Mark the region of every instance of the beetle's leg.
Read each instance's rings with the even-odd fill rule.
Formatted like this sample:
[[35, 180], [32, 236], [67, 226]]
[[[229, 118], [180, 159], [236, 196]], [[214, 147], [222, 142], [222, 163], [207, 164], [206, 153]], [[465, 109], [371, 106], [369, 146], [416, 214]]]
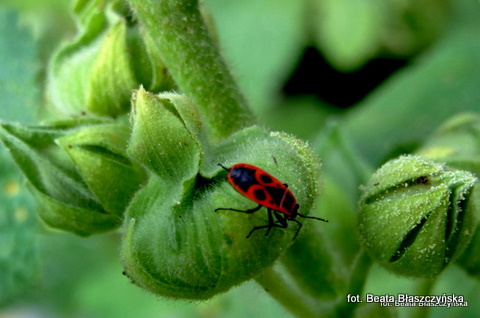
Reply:
[[273, 219], [271, 213], [271, 209], [268, 208], [269, 224], [267, 225], [254, 227], [249, 233], [246, 237], [247, 238], [249, 238], [252, 234], [254, 231], [265, 228], [268, 228], [266, 235], [268, 235], [268, 233], [273, 225], [271, 225], [275, 223], [273, 223]]
[[302, 223], [296, 219], [294, 219], [296, 218], [292, 219], [292, 221], [296, 222], [299, 226], [292, 240], [293, 241], [295, 240], [299, 233], [301, 228], [302, 228]]
[[279, 213], [276, 211], [274, 211], [274, 214], [278, 223], [275, 223], [276, 227], [285, 228], [288, 226], [287, 221], [287, 215], [283, 214], [284, 213]]
[[[267, 225], [254, 227], [247, 236], [247, 238], [251, 236], [254, 231], [261, 229], [267, 228], [265, 235], [266, 236], [269, 234], [270, 230], [274, 227], [282, 228], [286, 228], [287, 226], [286, 218], [279, 214], [275, 211], [270, 209], [268, 209], [269, 217], [269, 224]], [[275, 222], [272, 215], [272, 210], [273, 212], [278, 223], [275, 223]]]
[[273, 227], [275, 226], [275, 222], [273, 220], [272, 211], [269, 207], [268, 209], [268, 223], [269, 221], [268, 225], [267, 232], [266, 230], [265, 236], [268, 236], [269, 233], [272, 228]]
[[244, 210], [235, 209], [231, 208], [218, 208], [214, 210], [216, 212], [220, 210], [231, 211], [239, 212], [244, 213], [250, 214], [255, 212], [259, 210], [262, 206], [260, 203], [258, 206], [252, 209]]

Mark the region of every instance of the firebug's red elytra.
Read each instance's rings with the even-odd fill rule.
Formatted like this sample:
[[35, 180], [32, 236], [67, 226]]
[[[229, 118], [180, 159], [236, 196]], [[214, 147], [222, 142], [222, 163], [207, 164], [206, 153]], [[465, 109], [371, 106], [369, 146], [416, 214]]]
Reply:
[[247, 238], [251, 236], [254, 231], [265, 228], [267, 229], [265, 235], [267, 236], [273, 227], [284, 228], [288, 226], [287, 221], [295, 221], [299, 226], [293, 240], [295, 240], [303, 224], [296, 219], [297, 216], [304, 218], [314, 219], [326, 222], [329, 221], [324, 219], [302, 215], [298, 212], [299, 206], [296, 201], [295, 197], [286, 184], [282, 183], [277, 179], [262, 169], [253, 165], [244, 163], [239, 163], [227, 168], [220, 164], [219, 165], [228, 172], [227, 176], [227, 180], [236, 191], [258, 204], [255, 208], [247, 210], [241, 210], [230, 208], [218, 208], [214, 211], [225, 210], [239, 212], [250, 214], [256, 212], [262, 207], [266, 207], [268, 212], [268, 225], [254, 227], [247, 236]]

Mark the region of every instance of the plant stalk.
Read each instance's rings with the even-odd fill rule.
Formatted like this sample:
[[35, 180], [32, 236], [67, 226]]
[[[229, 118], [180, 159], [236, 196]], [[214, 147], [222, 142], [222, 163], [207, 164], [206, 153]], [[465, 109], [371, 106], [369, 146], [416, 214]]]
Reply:
[[318, 308], [315, 306], [313, 301], [305, 295], [300, 294], [298, 290], [287, 284], [285, 280], [271, 267], [263, 271], [262, 274], [255, 278], [256, 282], [264, 288], [266, 292], [270, 294], [275, 299], [285, 308], [298, 317], [307, 318], [312, 317], [319, 317]]
[[200, 109], [206, 130], [213, 141], [221, 141], [237, 131], [254, 124], [254, 117], [219, 51], [217, 45], [209, 32], [198, 7], [198, 0], [130, 0], [131, 6], [138, 16], [140, 24], [156, 43], [161, 51], [162, 59], [168, 70], [182, 92], [192, 99]]

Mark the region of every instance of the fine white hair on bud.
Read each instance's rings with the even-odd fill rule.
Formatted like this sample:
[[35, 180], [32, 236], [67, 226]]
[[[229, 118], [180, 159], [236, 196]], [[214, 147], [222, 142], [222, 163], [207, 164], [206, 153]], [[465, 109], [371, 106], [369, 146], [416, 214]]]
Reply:
[[259, 205], [236, 191], [227, 181], [226, 173], [218, 164], [230, 166], [236, 163], [246, 162], [263, 167], [286, 183], [295, 196], [302, 213], [308, 214], [320, 190], [318, 180], [320, 163], [317, 156], [302, 142], [285, 133], [270, 133], [256, 126], [252, 126], [239, 131], [220, 143], [210, 143], [203, 130], [202, 118], [197, 115], [196, 104], [184, 95], [166, 94], [153, 95], [140, 88], [134, 99], [132, 110], [132, 132], [128, 147], [128, 154], [150, 172], [149, 181], [134, 197], [126, 212], [121, 252], [125, 274], [137, 285], [155, 294], [170, 298], [191, 299], [207, 299], [245, 281], [253, 278], [272, 265], [291, 245], [298, 229], [297, 224], [276, 231], [272, 230], [268, 236], [257, 233], [248, 238], [248, 234], [257, 226], [268, 223], [268, 214], [265, 208], [249, 215], [230, 211], [214, 211], [219, 208], [228, 207], [246, 210]]

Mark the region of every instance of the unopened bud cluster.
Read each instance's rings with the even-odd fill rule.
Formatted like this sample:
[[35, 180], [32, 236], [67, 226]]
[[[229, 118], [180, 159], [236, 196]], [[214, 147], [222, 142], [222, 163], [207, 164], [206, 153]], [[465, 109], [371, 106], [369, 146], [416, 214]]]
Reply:
[[472, 192], [477, 179], [473, 173], [452, 168], [445, 165], [416, 156], [409, 155], [389, 161], [375, 172], [364, 187], [359, 208], [359, 230], [361, 241], [371, 256], [389, 270], [403, 275], [425, 277], [433, 277], [440, 273], [446, 265], [459, 256], [471, 240], [474, 229], [474, 206], [472, 198]]

